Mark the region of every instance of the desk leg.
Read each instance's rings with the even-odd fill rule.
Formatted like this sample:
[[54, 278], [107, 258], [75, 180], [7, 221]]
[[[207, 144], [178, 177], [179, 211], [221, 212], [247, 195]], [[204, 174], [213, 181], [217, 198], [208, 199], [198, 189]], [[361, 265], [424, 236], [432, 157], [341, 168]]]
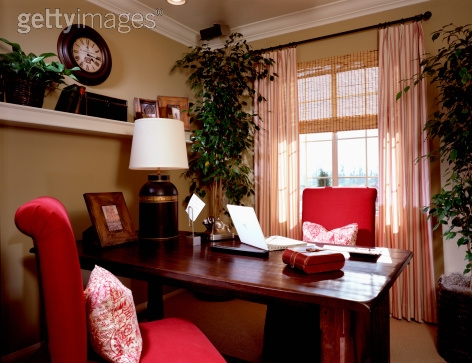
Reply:
[[370, 336], [371, 352], [371, 362], [390, 362], [390, 324], [389, 293], [387, 292], [381, 299], [375, 308], [371, 312], [371, 318], [370, 322], [371, 332]]
[[362, 312], [350, 311], [345, 309], [322, 305], [320, 311], [321, 345], [321, 363], [385, 362], [390, 362], [390, 342], [389, 297], [387, 293], [370, 312]]
[[321, 348], [321, 363], [356, 363], [354, 339], [351, 327], [351, 313], [349, 310], [325, 305], [322, 305], [320, 309]]
[[147, 317], [149, 321], [163, 319], [164, 315], [163, 294], [163, 284], [156, 280], [148, 280], [148, 294], [147, 313]]

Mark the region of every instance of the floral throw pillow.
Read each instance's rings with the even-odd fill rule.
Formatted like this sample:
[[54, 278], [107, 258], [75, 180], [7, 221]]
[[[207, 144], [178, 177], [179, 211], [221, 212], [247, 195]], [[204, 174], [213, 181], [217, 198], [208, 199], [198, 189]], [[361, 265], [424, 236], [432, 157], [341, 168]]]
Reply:
[[357, 237], [358, 229], [357, 223], [353, 223], [339, 228], [334, 229], [330, 231], [318, 224], [310, 222], [304, 222], [302, 227], [303, 237], [303, 241], [307, 242], [328, 243], [332, 244], [349, 245], [355, 245]]
[[86, 288], [84, 292], [86, 304], [88, 331], [89, 340], [92, 347], [98, 354], [110, 362], [123, 363], [139, 363], [142, 349], [142, 339], [139, 327], [133, 297], [131, 291], [127, 288], [110, 272], [96, 265], [91, 274]]

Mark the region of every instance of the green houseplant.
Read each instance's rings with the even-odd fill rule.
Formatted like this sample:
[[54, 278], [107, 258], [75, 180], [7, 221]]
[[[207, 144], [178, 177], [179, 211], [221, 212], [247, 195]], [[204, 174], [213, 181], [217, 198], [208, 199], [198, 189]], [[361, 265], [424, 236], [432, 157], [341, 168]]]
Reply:
[[[438, 311], [438, 351], [447, 361], [462, 362], [472, 362], [472, 349], [469, 338], [472, 334], [472, 282], [470, 274], [472, 263], [472, 216], [471, 212], [472, 202], [472, 48], [472, 30], [469, 25], [463, 26], [448, 24], [432, 34], [433, 41], [440, 39], [445, 45], [439, 49], [436, 55], [429, 56], [422, 61], [422, 72], [414, 77], [414, 86], [428, 75], [432, 84], [436, 86], [438, 93], [438, 109], [429, 118], [424, 128], [430, 137], [439, 139], [439, 146], [426, 155], [433, 161], [439, 159], [447, 167], [444, 173], [445, 184], [438, 194], [433, 195], [430, 204], [425, 209], [429, 216], [437, 220], [436, 228], [444, 225], [443, 236], [447, 240], [456, 238], [458, 246], [466, 246], [465, 258], [466, 264], [463, 274], [453, 273], [442, 275], [438, 283], [437, 295]], [[403, 91], [408, 91], [409, 85]], [[402, 91], [396, 97], [401, 97]]]
[[42, 107], [46, 89], [53, 88], [65, 83], [65, 75], [77, 81], [72, 72], [79, 69], [77, 66], [72, 69], [67, 69], [62, 63], [55, 61], [48, 63], [44, 59], [56, 56], [54, 53], [44, 53], [37, 56], [32, 53], [26, 54], [19, 44], [11, 42], [1, 37], [0, 40], [11, 47], [12, 51], [8, 53], [0, 54], [0, 73], [5, 82], [6, 98], [7, 102], [30, 105], [36, 107]]
[[233, 204], [240, 204], [243, 198], [254, 193], [251, 177], [252, 170], [244, 160], [245, 152], [252, 151], [254, 132], [258, 129], [254, 121], [255, 116], [250, 107], [254, 98], [261, 102], [265, 100], [254, 88], [254, 80], [269, 77], [272, 81], [277, 74], [269, 72], [268, 67], [274, 63], [272, 59], [263, 57], [260, 53], [254, 52], [238, 32], [229, 35], [223, 48], [213, 49], [206, 43], [196, 46], [180, 60], [176, 61], [172, 70], [180, 69], [188, 74], [188, 82], [194, 93], [195, 99], [190, 105], [191, 122], [195, 123], [196, 127], [191, 138], [192, 144], [188, 170], [184, 175], [192, 181], [189, 191], [203, 197], [210, 191], [210, 215], [219, 218], [224, 209], [224, 200]]

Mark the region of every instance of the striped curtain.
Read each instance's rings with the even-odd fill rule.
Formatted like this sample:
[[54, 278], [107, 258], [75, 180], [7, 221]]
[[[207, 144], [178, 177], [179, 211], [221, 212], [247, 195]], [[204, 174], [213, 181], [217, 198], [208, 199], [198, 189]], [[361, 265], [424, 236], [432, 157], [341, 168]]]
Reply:
[[260, 119], [256, 117], [255, 121], [260, 129], [255, 135], [254, 156], [255, 191], [255, 207], [264, 235], [280, 235], [301, 240], [301, 230], [299, 209], [300, 199], [299, 160], [299, 134], [296, 56], [296, 48], [288, 48], [267, 53], [264, 55], [271, 58], [276, 62], [270, 71], [278, 74], [274, 81], [264, 79], [256, 81], [255, 88], [266, 98], [267, 102], [256, 103], [255, 113], [259, 115]]
[[426, 79], [396, 101], [396, 95], [403, 87], [402, 81], [411, 78], [420, 71], [420, 60], [425, 54], [423, 30], [420, 22], [413, 23], [379, 29], [379, 112], [378, 116], [379, 130], [379, 223], [378, 244], [382, 247], [405, 249], [413, 252], [413, 259], [393, 286], [390, 293], [391, 316], [398, 318], [413, 319], [417, 321], [436, 322], [436, 306], [431, 222], [427, 220], [427, 215], [422, 212], [424, 206], [429, 205], [430, 199], [430, 175], [429, 160], [420, 157], [429, 153], [424, 128], [427, 118], [426, 95]]

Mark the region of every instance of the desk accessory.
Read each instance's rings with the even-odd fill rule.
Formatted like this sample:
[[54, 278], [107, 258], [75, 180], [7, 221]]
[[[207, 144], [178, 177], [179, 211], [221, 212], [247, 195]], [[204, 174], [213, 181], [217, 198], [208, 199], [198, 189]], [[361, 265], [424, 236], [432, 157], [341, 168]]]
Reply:
[[136, 232], [122, 193], [120, 192], [112, 192], [108, 193], [87, 193], [83, 194], [89, 215], [93, 226], [86, 230], [83, 235], [84, 239], [91, 243], [97, 247], [107, 247], [137, 240]]
[[204, 226], [206, 227], [206, 231], [204, 233], [206, 239], [213, 241], [232, 239], [234, 239], [235, 236], [230, 227], [226, 224], [219, 218], [211, 217], [207, 217], [203, 222]]
[[191, 224], [192, 234], [186, 236], [187, 242], [194, 246], [202, 245], [201, 244], [201, 237], [199, 236], [195, 236], [194, 227], [194, 217], [193, 208], [194, 207], [190, 206], [188, 207], [189, 223], [190, 226]]
[[193, 194], [189, 201], [186, 211], [189, 217], [189, 224], [192, 228], [192, 234], [187, 236], [187, 241], [194, 246], [201, 244], [201, 236], [195, 236], [194, 227], [194, 222], [200, 213], [203, 208], [204, 208], [205, 204], [199, 197]]
[[339, 252], [331, 251], [318, 248], [309, 248], [307, 252], [307, 248], [289, 248], [284, 251], [282, 255], [282, 261], [292, 267], [302, 271], [308, 274], [325, 272], [339, 270], [343, 268], [345, 263], [345, 258], [343, 254]]
[[356, 251], [349, 251], [350, 259], [352, 260], [356, 260], [368, 262], [376, 262], [379, 258], [381, 256], [381, 252], [370, 249], [366, 251], [362, 250]]
[[224, 241], [219, 241], [211, 242], [210, 246], [210, 250], [215, 252], [219, 252], [231, 254], [249, 256], [263, 258], [269, 258], [269, 251], [260, 249], [244, 243], [242, 243], [238, 240], [226, 240]]
[[156, 170], [156, 173], [148, 175], [148, 181], [139, 191], [139, 240], [160, 241], [178, 237], [178, 190], [170, 181], [170, 175], [161, 174], [161, 169], [168, 170], [188, 169], [188, 163], [184, 127], [184, 123], [178, 120], [161, 118], [144, 118], [135, 120], [129, 168], [135, 170]]
[[351, 260], [356, 260], [368, 262], [376, 262], [382, 254], [382, 250], [377, 248], [372, 248], [356, 246], [348, 246], [331, 244], [315, 243], [313, 248], [319, 248], [332, 251], [336, 251], [342, 253], [348, 253]]

